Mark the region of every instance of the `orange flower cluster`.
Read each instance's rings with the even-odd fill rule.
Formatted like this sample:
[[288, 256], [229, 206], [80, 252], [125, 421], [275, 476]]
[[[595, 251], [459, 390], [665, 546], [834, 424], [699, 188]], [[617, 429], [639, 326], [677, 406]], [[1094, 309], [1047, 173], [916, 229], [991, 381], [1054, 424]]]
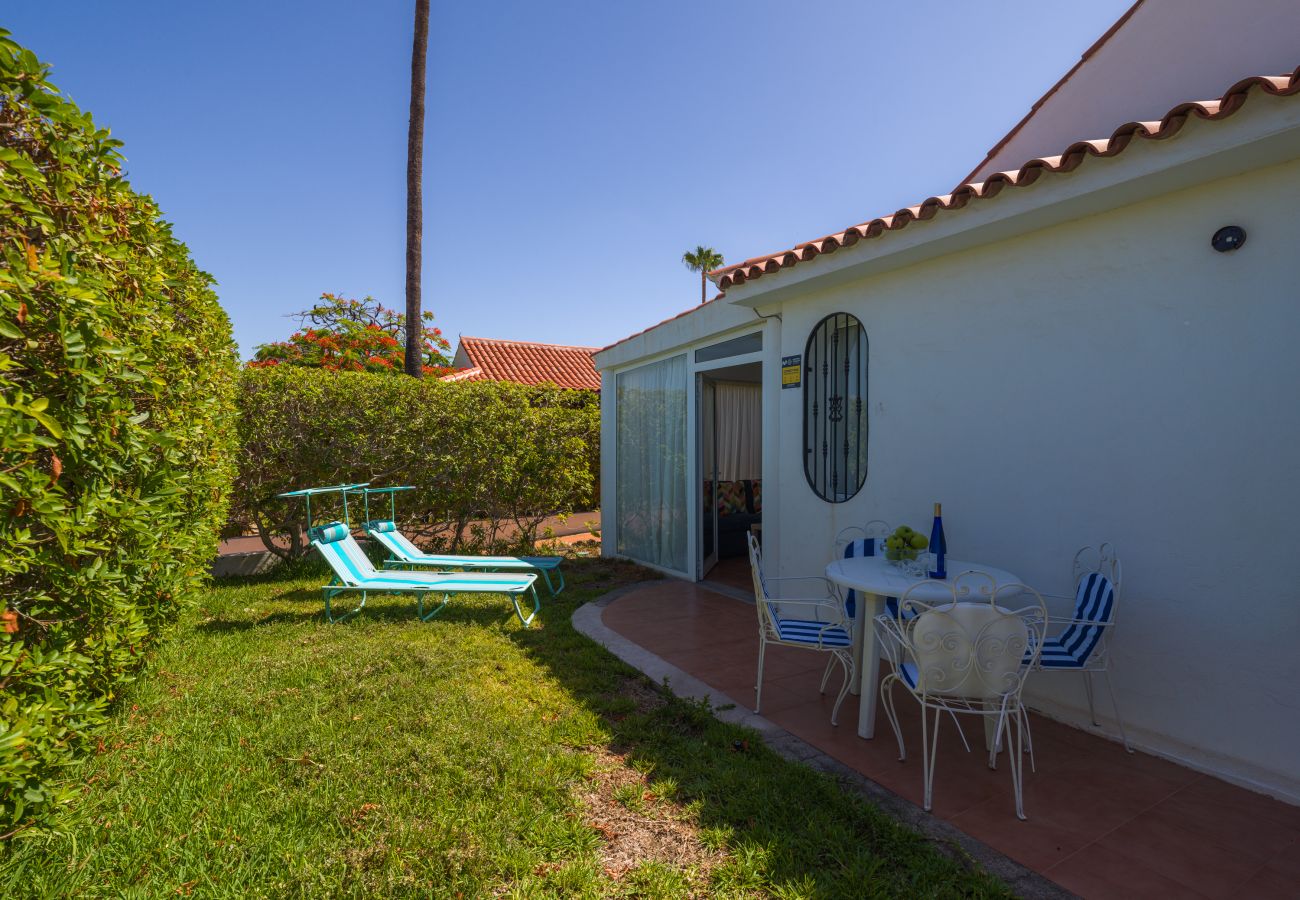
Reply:
[[[261, 345], [248, 367], [260, 368], [284, 365], [321, 368], [334, 371], [363, 371], [400, 374], [404, 371], [405, 317], [368, 297], [363, 300], [342, 298], [332, 294], [323, 294], [320, 303], [312, 309], [299, 314], [300, 319], [315, 325], [296, 332], [287, 340]], [[421, 328], [423, 368], [424, 375], [437, 376], [453, 371], [446, 354], [450, 347], [440, 328], [426, 325]], [[432, 319], [432, 313], [424, 313], [426, 322]]]

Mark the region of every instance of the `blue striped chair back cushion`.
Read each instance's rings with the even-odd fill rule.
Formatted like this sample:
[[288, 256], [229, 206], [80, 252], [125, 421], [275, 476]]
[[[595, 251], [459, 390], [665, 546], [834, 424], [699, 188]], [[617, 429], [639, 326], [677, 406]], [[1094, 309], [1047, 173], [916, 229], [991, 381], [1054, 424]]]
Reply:
[[374, 520], [366, 523], [366, 529], [372, 532], [383, 533], [397, 531], [395, 522], [388, 520]]
[[[868, 538], [851, 541], [845, 546], [844, 559], [852, 558], [873, 557], [883, 552], [885, 538]], [[846, 595], [845, 606], [847, 615], [851, 618], [856, 618], [856, 592], [850, 589]], [[886, 597], [886, 607], [890, 615], [895, 618], [899, 617], [898, 597]], [[914, 617], [913, 613], [908, 618]]]
[[1076, 595], [1073, 616], [1075, 620], [1059, 637], [1046, 640], [1041, 655], [1041, 666], [1049, 668], [1082, 668], [1087, 662], [1111, 621], [1115, 599], [1113, 585], [1104, 575], [1094, 572], [1081, 579]]
[[326, 525], [314, 527], [309, 533], [309, 539], [324, 544], [332, 543], [345, 537], [350, 533], [348, 527], [342, 523], [337, 521]]

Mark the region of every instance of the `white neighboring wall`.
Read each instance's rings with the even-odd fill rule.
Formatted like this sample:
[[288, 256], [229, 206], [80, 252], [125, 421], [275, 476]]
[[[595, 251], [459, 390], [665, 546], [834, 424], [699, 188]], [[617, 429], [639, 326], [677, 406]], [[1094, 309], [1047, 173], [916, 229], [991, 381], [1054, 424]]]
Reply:
[[[802, 391], [779, 391], [779, 458], [790, 461], [764, 491], [779, 498], [779, 560], [783, 576], [818, 571], [839, 528], [877, 518], [926, 529], [932, 501], [942, 501], [953, 556], [1002, 566], [1047, 591], [1068, 594], [1071, 556], [1083, 544], [1112, 540], [1124, 564], [1124, 593], [1114, 645], [1120, 702], [1135, 743], [1300, 801], [1300, 352], [1299, 161], [1291, 161], [855, 282], [806, 292], [782, 306], [783, 355], [797, 354], [817, 320], [834, 311], [850, 311], [862, 320], [870, 338], [870, 468], [864, 491], [845, 504], [827, 504], [813, 495], [800, 472]], [[1087, 723], [1080, 676], [1051, 675], [1031, 679], [1032, 702], [1078, 725]], [[1248, 229], [1247, 245], [1230, 255], [1211, 251], [1208, 237], [1229, 222]], [[1109, 708], [1102, 690], [1097, 704], [1104, 720]]]
[[1108, 138], [1117, 127], [1128, 122], [1158, 119], [1178, 103], [1218, 98], [1233, 83], [1250, 76], [1290, 74], [1300, 65], [1300, 0], [1143, 0], [1125, 23], [1048, 98], [1016, 135], [976, 172], [971, 181], [982, 181], [991, 173], [1018, 168], [1030, 159], [1058, 154], [1075, 141]]

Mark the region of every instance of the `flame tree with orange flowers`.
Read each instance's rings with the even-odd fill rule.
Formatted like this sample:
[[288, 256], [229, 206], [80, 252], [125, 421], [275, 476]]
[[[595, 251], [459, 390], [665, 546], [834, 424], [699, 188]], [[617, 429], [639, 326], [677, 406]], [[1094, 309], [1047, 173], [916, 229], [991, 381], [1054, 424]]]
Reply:
[[[384, 374], [403, 374], [407, 332], [407, 317], [368, 296], [359, 300], [324, 292], [317, 304], [310, 309], [294, 314], [301, 326], [289, 339], [260, 345], [248, 367], [260, 368], [284, 365], [342, 371], [365, 371]], [[422, 374], [436, 376], [452, 371], [447, 354], [451, 346], [440, 329], [431, 325], [433, 312], [421, 313], [423, 323], [416, 337], [421, 356]]]

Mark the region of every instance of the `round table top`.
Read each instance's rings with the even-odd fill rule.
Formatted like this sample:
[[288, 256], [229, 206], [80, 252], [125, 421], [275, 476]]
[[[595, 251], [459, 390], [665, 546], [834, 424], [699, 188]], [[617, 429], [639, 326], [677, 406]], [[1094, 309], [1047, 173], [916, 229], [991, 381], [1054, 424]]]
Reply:
[[[825, 574], [829, 580], [844, 587], [880, 596], [901, 597], [912, 587], [926, 580], [906, 573], [880, 555], [836, 560], [826, 567]], [[1007, 571], [982, 564], [946, 559], [947, 578], [944, 585], [951, 585], [962, 573], [975, 572], [993, 579], [995, 592], [1022, 582], [1019, 577]], [[911, 597], [928, 603], [934, 603], [952, 599], [951, 588], [937, 584], [914, 592]], [[1001, 596], [1013, 596], [1021, 592], [1018, 588], [1003, 591]], [[979, 579], [973, 579], [970, 587], [975, 588], [985, 584]]]

